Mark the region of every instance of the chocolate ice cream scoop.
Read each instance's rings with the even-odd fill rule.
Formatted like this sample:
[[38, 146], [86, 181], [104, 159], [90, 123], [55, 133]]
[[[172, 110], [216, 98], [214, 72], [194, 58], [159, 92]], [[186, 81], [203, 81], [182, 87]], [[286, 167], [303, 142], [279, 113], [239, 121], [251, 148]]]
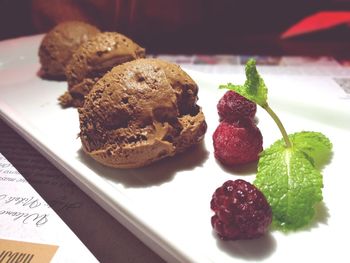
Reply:
[[108, 166], [120, 168], [132, 168], [145, 166], [153, 162], [186, 150], [189, 147], [202, 141], [207, 127], [204, 115], [201, 109], [197, 104], [198, 85], [177, 65], [157, 59], [138, 59], [115, 67], [98, 81], [86, 97], [83, 107], [79, 108], [80, 128], [80, 137], [84, 151], [98, 162]]
[[39, 57], [43, 74], [43, 77], [59, 79], [65, 79], [65, 68], [71, 58], [73, 53], [80, 45], [100, 32], [96, 27], [86, 23], [78, 21], [67, 21], [59, 24], [46, 34], [41, 43], [39, 50]]
[[79, 107], [83, 105], [84, 100], [84, 96], [88, 94], [95, 82], [104, 75], [104, 74], [115, 66], [126, 62], [145, 57], [145, 50], [124, 35], [113, 32], [105, 32], [97, 35], [92, 39], [82, 44], [74, 54], [71, 61], [66, 68], [66, 75], [68, 83], [68, 92], [59, 98], [62, 106], [69, 107], [67, 106]]

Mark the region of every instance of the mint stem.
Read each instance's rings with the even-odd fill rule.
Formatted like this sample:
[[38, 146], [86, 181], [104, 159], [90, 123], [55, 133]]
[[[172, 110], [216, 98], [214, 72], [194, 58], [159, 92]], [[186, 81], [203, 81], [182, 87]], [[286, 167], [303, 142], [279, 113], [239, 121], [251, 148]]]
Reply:
[[275, 113], [269, 106], [268, 104], [267, 104], [262, 107], [269, 113], [269, 114], [273, 119], [277, 125], [280, 131], [281, 132], [287, 148], [291, 148], [292, 146], [292, 145], [291, 141], [290, 141], [287, 133], [282, 123], [279, 118]]

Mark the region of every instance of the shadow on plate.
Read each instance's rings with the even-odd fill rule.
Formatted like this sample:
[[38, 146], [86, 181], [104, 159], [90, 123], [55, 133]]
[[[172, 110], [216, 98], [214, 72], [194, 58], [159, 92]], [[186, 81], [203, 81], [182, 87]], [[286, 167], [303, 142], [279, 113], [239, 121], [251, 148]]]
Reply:
[[323, 201], [315, 205], [315, 215], [311, 223], [304, 227], [299, 230], [302, 231], [310, 231], [314, 228], [318, 228], [321, 224], [327, 225], [328, 223], [328, 219], [330, 215], [329, 212], [329, 210], [325, 203]]
[[216, 161], [216, 162], [225, 172], [237, 175], [249, 175], [256, 174], [258, 161], [252, 162], [246, 164], [231, 166], [233, 167], [226, 166], [221, 163], [217, 160]]
[[167, 158], [161, 160], [146, 167], [134, 169], [122, 169], [107, 167], [95, 161], [80, 149], [78, 152], [79, 159], [97, 174], [111, 180], [121, 183], [126, 187], [143, 187], [159, 185], [172, 180], [176, 173], [182, 171], [189, 171], [194, 169], [199, 166], [202, 166], [204, 162], [208, 159], [209, 153], [206, 149], [203, 141], [201, 144], [193, 146], [183, 153]]
[[[217, 240], [217, 244], [218, 248], [233, 257], [243, 259], [250, 261], [258, 261], [266, 259], [270, 257], [277, 248], [277, 243], [275, 239], [271, 233], [268, 233], [262, 237], [258, 239], [246, 240], [228, 241], [224, 241], [218, 238], [217, 234], [213, 230], [213, 234]], [[313, 222], [309, 225], [297, 231], [311, 231], [311, 229], [319, 226], [319, 224], [327, 224], [329, 216], [329, 211], [327, 207], [324, 202], [320, 202], [316, 207], [316, 213]], [[289, 233], [284, 233], [287, 235], [292, 235], [293, 231]]]
[[274, 237], [269, 233], [265, 234], [264, 236], [258, 239], [246, 240], [228, 241], [224, 241], [219, 238], [213, 230], [213, 234], [217, 240], [217, 244], [218, 248], [234, 258], [238, 258], [243, 259], [250, 261], [258, 261], [266, 259], [271, 256], [276, 249], [277, 243]]
[[64, 76], [50, 76], [46, 74], [45, 73], [41, 68], [37, 71], [36, 76], [44, 80], [53, 81], [66, 81], [66, 77]]
[[315, 215], [313, 219], [310, 223], [303, 227], [294, 231], [284, 232], [280, 232], [283, 233], [286, 235], [293, 235], [294, 233], [305, 232], [310, 232], [314, 229], [319, 227], [321, 224], [326, 225], [328, 225], [328, 218], [330, 217], [329, 210], [324, 202], [321, 202], [316, 205], [315, 206]]

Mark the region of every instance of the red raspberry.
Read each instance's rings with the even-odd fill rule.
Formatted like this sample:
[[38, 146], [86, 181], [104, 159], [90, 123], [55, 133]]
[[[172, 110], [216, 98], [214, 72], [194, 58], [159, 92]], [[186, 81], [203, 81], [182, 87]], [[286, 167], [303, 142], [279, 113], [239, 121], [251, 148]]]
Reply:
[[219, 101], [217, 105], [217, 110], [221, 120], [230, 121], [235, 121], [247, 118], [253, 119], [256, 113], [257, 108], [254, 102], [248, 100], [239, 94], [233, 91], [229, 90], [224, 95]]
[[271, 208], [262, 192], [253, 185], [241, 179], [234, 181], [230, 180], [226, 182], [214, 192], [210, 205], [215, 214], [211, 219], [212, 226], [221, 239], [227, 240], [250, 239], [257, 238], [263, 235], [268, 229], [272, 221], [272, 212]]
[[243, 164], [258, 160], [258, 154], [263, 150], [262, 145], [263, 141], [261, 132], [255, 124], [250, 120], [242, 120], [242, 121], [231, 123], [225, 121], [221, 122], [215, 131], [213, 135], [214, 154], [216, 159], [220, 161], [223, 164], [231, 166], [239, 164]]

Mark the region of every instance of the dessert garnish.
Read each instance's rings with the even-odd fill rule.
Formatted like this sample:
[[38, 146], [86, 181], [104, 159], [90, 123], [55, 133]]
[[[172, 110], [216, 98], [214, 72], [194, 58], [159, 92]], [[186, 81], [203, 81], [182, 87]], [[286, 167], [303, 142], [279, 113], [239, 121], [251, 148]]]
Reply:
[[216, 129], [213, 135], [213, 139], [214, 153], [216, 159], [221, 163], [227, 166], [233, 166], [245, 164], [259, 160], [258, 159], [258, 155], [263, 150], [262, 146], [263, 140], [262, 135], [260, 131], [253, 121], [246, 119], [234, 122], [222, 121]]
[[270, 107], [267, 100], [268, 89], [257, 71], [255, 60], [251, 59], [247, 62], [245, 69], [247, 79], [243, 85], [235, 85], [230, 83], [219, 86], [234, 91], [262, 107], [272, 118], [276, 123], [281, 133], [283, 138], [275, 142], [271, 146], [260, 153], [258, 165], [258, 169], [254, 185], [262, 191], [272, 208], [273, 220], [273, 226], [278, 229], [285, 231], [292, 230], [296, 230], [310, 223], [315, 213], [315, 205], [323, 199], [322, 195], [323, 181], [322, 175], [320, 169], [321, 165], [326, 163], [330, 158], [332, 150], [332, 144], [328, 138], [320, 132], [304, 131], [288, 135], [282, 123], [276, 114]]
[[237, 93], [233, 91], [228, 90], [219, 101], [217, 105], [218, 114], [220, 118], [220, 122], [213, 135], [214, 156], [221, 163], [228, 166], [234, 166], [249, 163], [258, 160], [258, 155], [262, 150], [263, 139], [260, 131], [253, 120], [256, 113], [256, 104]]
[[220, 120], [224, 120], [234, 122], [243, 119], [253, 119], [256, 113], [256, 103], [252, 102], [234, 91], [228, 90], [219, 101], [217, 105], [217, 109]]
[[262, 236], [268, 229], [272, 220], [272, 215], [271, 208], [262, 192], [249, 182], [239, 179], [234, 181], [230, 180], [225, 182], [221, 187], [217, 188], [212, 197], [211, 204], [211, 208], [215, 213], [211, 219], [211, 223], [214, 229], [220, 238], [224, 240], [252, 239]]

